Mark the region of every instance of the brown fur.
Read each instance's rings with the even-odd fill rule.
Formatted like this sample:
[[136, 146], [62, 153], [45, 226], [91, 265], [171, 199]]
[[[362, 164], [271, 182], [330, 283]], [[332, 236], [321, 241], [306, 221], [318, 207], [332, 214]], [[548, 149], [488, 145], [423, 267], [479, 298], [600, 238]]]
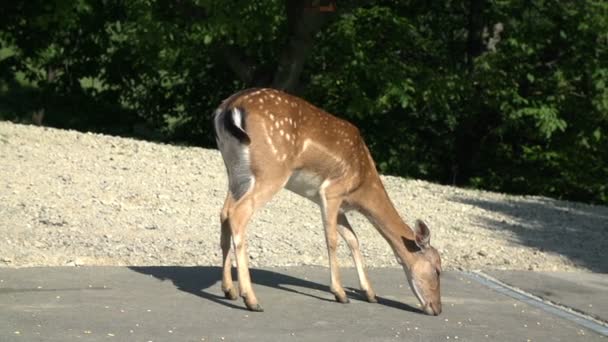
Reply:
[[236, 298], [230, 273], [229, 240], [233, 238], [237, 261], [240, 292], [248, 308], [257, 311], [261, 310], [250, 283], [247, 261], [245, 232], [247, 223], [254, 211], [261, 207], [286, 184], [295, 171], [303, 171], [318, 178], [321, 183], [318, 193], [308, 198], [321, 205], [331, 270], [331, 289], [339, 302], [348, 302], [341, 284], [336, 254], [338, 233], [346, 240], [352, 252], [359, 275], [360, 282], [370, 301], [375, 301], [375, 295], [363, 268], [358, 241], [343, 212], [353, 207], [365, 215], [387, 241], [417, 289], [424, 311], [430, 314], [439, 314], [441, 310], [439, 272], [441, 268], [439, 254], [430, 244], [430, 232], [426, 226], [413, 230], [402, 220], [385, 191], [372, 158], [357, 128], [353, 125], [324, 111], [297, 97], [272, 89], [250, 89], [235, 94], [223, 102], [219, 109], [223, 111], [238, 108], [245, 112], [243, 125], [250, 140], [248, 147], [251, 172], [255, 181], [251, 189], [235, 202], [228, 193], [222, 213], [222, 245], [224, 260], [223, 290], [229, 298]]

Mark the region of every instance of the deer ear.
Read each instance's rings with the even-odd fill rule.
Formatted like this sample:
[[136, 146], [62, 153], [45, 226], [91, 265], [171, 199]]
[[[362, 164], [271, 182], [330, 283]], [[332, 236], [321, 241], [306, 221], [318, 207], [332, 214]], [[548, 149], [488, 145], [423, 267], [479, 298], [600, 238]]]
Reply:
[[421, 220], [416, 220], [414, 231], [415, 235], [415, 241], [418, 247], [422, 249], [428, 248], [430, 245], [430, 231], [427, 225]]

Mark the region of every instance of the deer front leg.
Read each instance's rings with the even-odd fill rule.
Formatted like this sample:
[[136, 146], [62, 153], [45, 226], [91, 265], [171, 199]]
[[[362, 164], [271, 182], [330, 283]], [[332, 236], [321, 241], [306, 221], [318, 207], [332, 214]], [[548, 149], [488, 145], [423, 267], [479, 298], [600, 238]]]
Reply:
[[221, 224], [221, 231], [220, 244], [222, 251], [222, 262], [223, 266], [222, 275], [222, 290], [227, 298], [235, 301], [238, 297], [233, 285], [232, 272], [232, 267], [230, 255], [231, 239], [232, 235], [231, 232], [230, 223], [228, 219], [228, 210], [233, 203], [233, 199], [229, 190], [220, 216]]
[[349, 300], [342, 286], [341, 281], [336, 251], [337, 249], [338, 236], [337, 229], [337, 219], [341, 201], [340, 199], [328, 199], [324, 197], [324, 194], [321, 194], [322, 214], [329, 259], [331, 283], [330, 288], [331, 292], [335, 295], [336, 300], [341, 303], [348, 303]]
[[363, 258], [361, 254], [359, 241], [355, 233], [346, 216], [342, 211], [338, 215], [338, 232], [346, 242], [351, 252], [357, 271], [361, 289], [365, 292], [367, 301], [371, 303], [377, 303], [376, 295], [370, 283], [363, 264]]

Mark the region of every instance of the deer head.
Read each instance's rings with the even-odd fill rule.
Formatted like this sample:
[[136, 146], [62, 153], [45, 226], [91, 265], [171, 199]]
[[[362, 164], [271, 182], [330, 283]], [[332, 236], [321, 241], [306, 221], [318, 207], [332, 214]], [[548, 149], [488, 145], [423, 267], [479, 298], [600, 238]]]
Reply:
[[438, 251], [430, 245], [430, 231], [427, 225], [421, 220], [417, 220], [414, 229], [415, 239], [413, 244], [408, 240], [403, 242], [412, 254], [410, 265], [404, 266], [407, 278], [411, 288], [422, 306], [424, 312], [430, 315], [439, 315], [442, 310], [440, 291], [440, 275], [442, 271], [441, 264], [441, 260]]

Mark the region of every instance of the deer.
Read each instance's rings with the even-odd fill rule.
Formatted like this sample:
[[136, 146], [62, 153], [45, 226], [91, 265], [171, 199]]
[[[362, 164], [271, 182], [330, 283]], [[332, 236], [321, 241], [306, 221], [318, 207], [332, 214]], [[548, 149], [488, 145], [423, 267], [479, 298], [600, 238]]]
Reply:
[[399, 264], [403, 267], [408, 282], [424, 313], [436, 316], [442, 311], [440, 291], [441, 260], [438, 252], [430, 243], [430, 228], [421, 220], [416, 220], [413, 228], [405, 223], [388, 196], [369, 150], [356, 126], [327, 112], [296, 96], [271, 88], [253, 88], [240, 91], [226, 98], [213, 113], [213, 123], [216, 141], [227, 171], [228, 191], [220, 215], [221, 231], [220, 238], [223, 266], [221, 288], [227, 299], [238, 300], [232, 277], [231, 243], [236, 260], [239, 293], [249, 311], [264, 311], [253, 290], [249, 271], [246, 237], [247, 225], [253, 214], [282, 189], [287, 189], [315, 203], [320, 207], [328, 254], [330, 275], [330, 289], [338, 303], [348, 303], [349, 299], [342, 285], [337, 257], [338, 235], [347, 243], [356, 268], [360, 286], [368, 302], [375, 303], [377, 299], [364, 267], [358, 238], [345, 215], [349, 210], [357, 210], [365, 216], [390, 246]]

